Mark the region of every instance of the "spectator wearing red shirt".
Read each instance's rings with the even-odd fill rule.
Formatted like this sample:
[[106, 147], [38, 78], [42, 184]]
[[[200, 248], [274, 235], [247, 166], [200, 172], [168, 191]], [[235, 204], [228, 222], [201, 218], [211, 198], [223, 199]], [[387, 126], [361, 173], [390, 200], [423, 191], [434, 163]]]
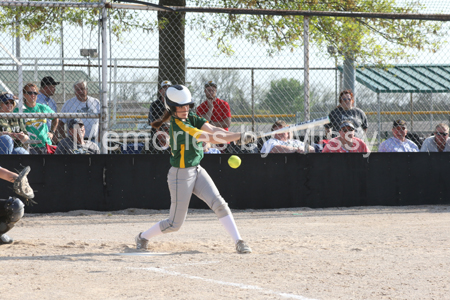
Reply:
[[212, 81], [208, 81], [205, 85], [205, 93], [207, 100], [198, 106], [196, 113], [200, 116], [208, 120], [211, 125], [222, 128], [228, 131], [231, 124], [231, 113], [229, 104], [225, 101], [217, 98], [217, 85]]
[[339, 127], [340, 127], [339, 132], [339, 136], [330, 140], [323, 149], [322, 153], [347, 153], [351, 152], [362, 153], [366, 153], [370, 152], [367, 146], [364, 141], [360, 139], [355, 137], [355, 127], [351, 121], [348, 120], [341, 123]]

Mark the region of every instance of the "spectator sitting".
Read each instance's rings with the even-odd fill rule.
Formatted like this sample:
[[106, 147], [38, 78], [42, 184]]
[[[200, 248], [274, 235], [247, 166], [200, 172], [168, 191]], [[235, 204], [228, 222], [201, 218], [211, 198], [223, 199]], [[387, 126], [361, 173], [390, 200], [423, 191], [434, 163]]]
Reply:
[[165, 95], [166, 91], [172, 84], [169, 80], [164, 80], [161, 84], [159, 90], [158, 89], [157, 99], [153, 102], [152, 103], [149, 110], [148, 119], [148, 123], [149, 125], [153, 122], [161, 118], [164, 114], [166, 110], [165, 101]]
[[207, 154], [221, 154], [221, 151], [218, 149], [214, 147], [211, 147], [211, 144], [206, 142], [202, 142], [203, 144], [204, 153]]
[[321, 153], [326, 145], [326, 143], [327, 145], [333, 136], [331, 128], [325, 125], [324, 127], [324, 131], [325, 135], [322, 140], [319, 140], [319, 142], [313, 145], [316, 153]]
[[[46, 144], [52, 145], [52, 140], [55, 134], [58, 124], [58, 119], [56, 118], [52, 119], [51, 128], [49, 129], [47, 125], [47, 119], [45, 118], [35, 119], [37, 118], [32, 118], [26, 121], [25, 120], [26, 129], [31, 140], [35, 140], [40, 143], [34, 144], [30, 144], [29, 150], [30, 154], [48, 154]], [[46, 105], [38, 103], [37, 102], [38, 89], [36, 85], [28, 82], [23, 88], [24, 100], [25, 108], [22, 113], [56, 113], [51, 108]], [[16, 107], [14, 110], [15, 113], [20, 110]]]
[[100, 150], [97, 144], [91, 141], [84, 139], [85, 133], [85, 127], [83, 121], [80, 119], [70, 119], [68, 122], [68, 136], [60, 141], [57, 147], [55, 154], [100, 154]]
[[330, 140], [328, 144], [324, 148], [322, 152], [325, 153], [347, 153], [351, 152], [366, 153], [370, 152], [367, 146], [364, 141], [360, 139], [355, 137], [355, 127], [351, 121], [345, 121], [340, 124], [339, 136]]
[[443, 123], [439, 123], [435, 128], [434, 136], [429, 137], [424, 141], [422, 146], [420, 150], [422, 152], [450, 152], [449, 126]]
[[[37, 98], [36, 102], [42, 104], [49, 106], [54, 112], [57, 112], [57, 105], [54, 99], [50, 98], [55, 94], [56, 89], [56, 85], [60, 85], [60, 82], [56, 82], [53, 78], [53, 77], [48, 76], [41, 79], [40, 88]], [[47, 124], [48, 128], [51, 128], [51, 124], [52, 120], [48, 119]], [[55, 144], [57, 143], [57, 139], [56, 134], [55, 134], [52, 140]]]
[[418, 147], [415, 143], [410, 140], [406, 138], [407, 132], [407, 126], [406, 121], [402, 120], [397, 120], [393, 122], [392, 132], [394, 136], [381, 143], [378, 149], [378, 152], [417, 152], [419, 151]]
[[170, 142], [169, 133], [170, 123], [163, 123], [161, 126], [152, 137], [149, 144], [141, 151], [141, 154], [161, 154], [170, 153]]
[[[88, 95], [88, 91], [87, 82], [84, 80], [79, 80], [74, 84], [74, 88], [75, 96], [64, 103], [60, 113], [89, 113], [100, 114], [100, 102], [99, 100]], [[99, 125], [99, 119], [96, 118], [92, 119], [82, 119], [85, 126], [85, 137], [83, 137], [92, 141], [98, 141]], [[63, 126], [71, 119], [61, 119], [60, 122], [59, 131], [64, 138], [65, 136], [65, 132]]]
[[[8, 119], [4, 118], [0, 120], [0, 154], [29, 154], [27, 150], [24, 149], [24, 144], [29, 138], [27, 134], [26, 127], [23, 119]], [[15, 100], [13, 95], [8, 93], [0, 94], [0, 113], [11, 113], [16, 105]]]
[[197, 115], [204, 118], [212, 125], [217, 127], [222, 128], [228, 131], [231, 124], [231, 112], [229, 104], [225, 101], [217, 98], [217, 84], [212, 81], [208, 81], [205, 85], [205, 89], [206, 101], [199, 105], [196, 111]]
[[362, 138], [368, 127], [368, 123], [367, 118], [365, 114], [361, 109], [354, 107], [355, 99], [354, 101], [354, 96], [351, 90], [345, 90], [340, 93], [339, 100], [339, 105], [335, 109], [330, 112], [329, 117], [331, 123], [324, 126], [331, 128], [331, 126], [336, 133], [340, 130], [339, 125], [346, 120], [350, 120], [354, 124], [356, 132], [355, 135]]
[[[265, 142], [261, 150], [261, 153], [304, 153], [305, 144], [299, 140], [291, 139], [289, 137], [289, 131], [284, 133], [279, 133], [275, 134], [273, 138], [271, 138]], [[277, 121], [272, 125], [271, 132], [282, 128], [287, 127], [287, 124], [283, 121]], [[309, 145], [309, 151], [314, 153], [314, 148]]]

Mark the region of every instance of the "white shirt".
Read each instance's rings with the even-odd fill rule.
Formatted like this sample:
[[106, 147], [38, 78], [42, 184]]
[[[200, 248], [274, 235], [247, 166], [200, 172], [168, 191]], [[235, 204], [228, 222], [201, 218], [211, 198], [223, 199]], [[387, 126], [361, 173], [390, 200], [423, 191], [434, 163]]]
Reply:
[[[83, 102], [79, 101], [76, 97], [69, 99], [63, 106], [60, 113], [100, 113], [100, 102], [98, 99], [88, 96], [87, 97], [87, 101]], [[85, 137], [90, 139], [98, 136], [99, 124], [99, 119], [82, 119], [85, 127]], [[60, 119], [66, 124], [67, 124], [70, 119]]]
[[291, 147], [304, 149], [304, 143], [299, 140], [290, 139], [286, 141], [282, 141], [274, 138], [271, 138], [265, 142], [261, 150], [261, 153], [270, 153], [274, 146], [282, 145], [285, 146], [291, 146]]
[[[420, 150], [422, 152], [439, 152], [437, 145], [435, 141], [435, 137], [434, 136], [430, 136], [432, 137], [429, 137], [424, 141]], [[444, 152], [450, 152], [450, 139], [448, 138], [445, 145]]]
[[398, 139], [394, 137], [392, 137], [381, 143], [378, 149], [378, 152], [418, 152], [419, 150], [416, 144], [410, 140], [409, 139], [405, 139], [404, 143]]

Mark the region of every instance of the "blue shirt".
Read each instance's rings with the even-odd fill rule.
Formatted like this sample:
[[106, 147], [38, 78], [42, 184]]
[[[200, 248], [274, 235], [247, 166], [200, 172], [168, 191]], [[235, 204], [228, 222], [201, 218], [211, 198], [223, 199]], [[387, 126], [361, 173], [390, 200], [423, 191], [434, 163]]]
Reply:
[[387, 140], [381, 143], [378, 149], [378, 152], [419, 152], [418, 146], [413, 142], [411, 140], [407, 139], [403, 142], [398, 139], [394, 137], [392, 137]]
[[[37, 97], [37, 98], [36, 102], [42, 104], [49, 106], [54, 112], [57, 112], [57, 106], [55, 101], [51, 98], [42, 94], [43, 93], [39, 93]], [[48, 119], [47, 124], [49, 131], [51, 128], [51, 121], [53, 120]]]

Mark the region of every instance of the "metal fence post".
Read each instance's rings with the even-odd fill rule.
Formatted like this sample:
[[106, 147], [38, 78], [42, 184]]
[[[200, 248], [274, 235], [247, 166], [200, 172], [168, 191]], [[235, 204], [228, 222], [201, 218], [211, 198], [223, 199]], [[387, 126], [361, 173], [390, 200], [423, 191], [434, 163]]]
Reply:
[[[101, 18], [102, 25], [101, 29], [102, 43], [102, 69], [101, 67], [102, 74], [101, 78], [102, 82], [101, 95], [101, 114], [100, 125], [101, 131], [100, 136], [102, 141], [107, 138], [106, 136], [108, 128], [108, 122], [107, 115], [108, 113], [107, 108], [108, 104], [107, 93], [107, 54], [107, 21], [106, 0], [103, 0], [102, 15], [102, 20]], [[104, 148], [102, 143], [101, 152], [103, 154], [107, 154], [108, 152], [105, 146]]]
[[[305, 121], [310, 120], [310, 95], [309, 72], [309, 17], [305, 16], [304, 19], [304, 97]], [[305, 150], [304, 148], [305, 153], [309, 153], [309, 145], [310, 143], [308, 137], [308, 129], [305, 134], [304, 143], [305, 141]]]
[[255, 129], [255, 119], [254, 102], [254, 70], [252, 67], [251, 72], [251, 100], [252, 118], [252, 130], [254, 133]]
[[378, 132], [378, 145], [380, 145], [381, 141], [381, 104], [380, 93], [377, 93], [377, 114]]

